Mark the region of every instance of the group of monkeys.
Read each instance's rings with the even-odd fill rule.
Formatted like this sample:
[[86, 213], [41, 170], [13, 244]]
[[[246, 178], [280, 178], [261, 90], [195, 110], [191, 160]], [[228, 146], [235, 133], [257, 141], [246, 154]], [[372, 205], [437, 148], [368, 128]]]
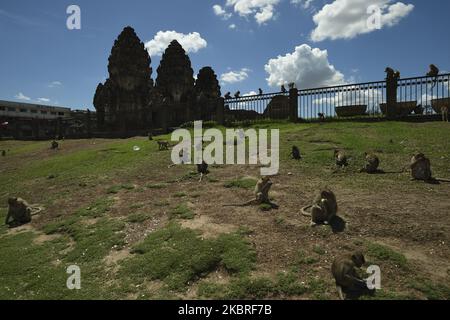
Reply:
[[[227, 100], [233, 99], [232, 95], [231, 97], [231, 92], [228, 92], [224, 95], [224, 99]], [[280, 91], [284, 94], [288, 92], [288, 91], [285, 86], [286, 85], [281, 85]], [[242, 92], [238, 91], [234, 94], [234, 98], [237, 99], [241, 97], [241, 93]], [[290, 88], [288, 89], [294, 89], [295, 87], [295, 83], [289, 83], [288, 87]], [[265, 93], [263, 91], [260, 87], [258, 90], [258, 95], [261, 96]]]

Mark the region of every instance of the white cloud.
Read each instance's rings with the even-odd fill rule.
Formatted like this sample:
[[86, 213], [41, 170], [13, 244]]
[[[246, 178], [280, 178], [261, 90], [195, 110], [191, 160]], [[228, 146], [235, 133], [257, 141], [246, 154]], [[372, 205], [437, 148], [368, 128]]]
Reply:
[[37, 101], [41, 103], [49, 103], [51, 100], [47, 98], [38, 98]]
[[31, 99], [30, 97], [26, 96], [21, 92], [19, 92], [16, 96], [15, 94], [15, 98], [19, 100], [30, 101]]
[[151, 56], [160, 56], [165, 51], [168, 46], [173, 40], [177, 40], [182, 46], [187, 53], [195, 53], [202, 49], [207, 47], [207, 41], [201, 37], [201, 36], [198, 32], [194, 32], [187, 34], [179, 33], [175, 31], [159, 31], [152, 40], [148, 41], [145, 46]]
[[244, 81], [248, 78], [250, 70], [251, 69], [243, 68], [241, 70], [237, 71], [232, 71], [222, 74], [220, 77], [222, 84], [231, 84], [240, 82]]
[[291, 3], [295, 5], [298, 5], [305, 9], [311, 8], [310, 7], [313, 1], [316, 1], [314, 0], [291, 0]]
[[310, 88], [315, 87], [336, 85], [345, 83], [343, 74], [337, 70], [329, 63], [327, 50], [314, 49], [307, 45], [303, 44], [295, 48], [294, 52], [269, 60], [265, 66], [265, 70], [270, 75], [267, 79], [269, 85], [274, 87], [288, 84], [294, 82], [298, 88]]
[[241, 16], [246, 17], [250, 15], [254, 16], [254, 17], [258, 24], [263, 24], [273, 19], [275, 15], [275, 6], [279, 4], [280, 0], [226, 0], [226, 6], [233, 7], [234, 11]]
[[217, 4], [213, 6], [213, 10], [215, 14], [216, 15], [220, 17], [225, 20], [227, 20], [231, 18], [232, 17], [232, 13], [229, 13], [225, 10], [219, 5], [217, 5]]
[[368, 12], [369, 6], [377, 6], [380, 10], [380, 28], [389, 27], [397, 24], [400, 20], [408, 15], [414, 9], [414, 5], [410, 4], [406, 4], [399, 2], [391, 4], [392, 0], [336, 0], [330, 4], [327, 4], [318, 12], [313, 17], [316, 26], [311, 35], [311, 39], [316, 42], [328, 39], [334, 40], [339, 39], [351, 39], [361, 34], [369, 33], [378, 29], [371, 27], [368, 23], [370, 17], [373, 13]]
[[62, 86], [62, 83], [59, 81], [55, 81], [51, 82], [48, 86], [49, 88], [53, 88], [57, 87]]
[[237, 28], [238, 27], [234, 24], [230, 24], [232, 25], [229, 25], [229, 29], [232, 29], [233, 30]]

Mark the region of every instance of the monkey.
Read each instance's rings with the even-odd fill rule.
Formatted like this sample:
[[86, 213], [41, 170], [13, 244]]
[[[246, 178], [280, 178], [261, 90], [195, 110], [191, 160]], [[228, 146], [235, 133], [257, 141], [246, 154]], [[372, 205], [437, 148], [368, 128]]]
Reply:
[[448, 114], [449, 108], [448, 106], [443, 106], [442, 108], [441, 106], [441, 110], [442, 120], [444, 122], [449, 122]]
[[437, 181], [446, 182], [450, 182], [450, 179], [436, 178], [432, 178], [431, 164], [430, 160], [422, 153], [420, 153], [413, 156], [411, 160], [410, 165], [408, 166], [411, 171], [412, 176], [412, 180], [419, 180], [427, 182], [433, 182]]
[[246, 202], [241, 204], [238, 204], [224, 205], [224, 207], [243, 207], [264, 204], [271, 204], [268, 194], [273, 183], [271, 181], [269, 176], [264, 176], [259, 179], [259, 180], [256, 185], [254, 191], [255, 199]]
[[153, 141], [153, 136], [151, 132], [149, 132], [148, 135], [148, 139], [149, 141]]
[[325, 118], [326, 120], [325, 115], [324, 113], [323, 113], [318, 113], [319, 121], [321, 122], [325, 122]]
[[2, 150], [1, 153], [1, 154], [4, 158], [6, 155], [6, 150]]
[[59, 149], [59, 145], [57, 141], [53, 140], [51, 144], [51, 150], [57, 150]]
[[377, 172], [380, 162], [379, 158], [374, 154], [370, 154], [366, 152], [364, 155], [366, 162], [365, 166], [360, 170], [361, 173], [364, 172], [371, 174]]
[[424, 113], [424, 109], [422, 105], [420, 103], [419, 106], [418, 104], [414, 110], [414, 113], [417, 115], [423, 115]]
[[288, 87], [289, 85], [289, 89], [295, 89], [295, 83], [293, 82], [291, 83], [289, 83]]
[[168, 150], [169, 150], [170, 145], [169, 142], [165, 141], [157, 141], [159, 147], [159, 151]]
[[392, 68], [388, 67], [385, 70], [385, 71], [387, 74], [387, 80], [392, 79], [398, 80], [399, 79], [401, 75], [399, 71], [394, 71]]
[[331, 269], [332, 274], [335, 280], [338, 293], [341, 300], [345, 300], [346, 298], [344, 291], [368, 290], [367, 282], [360, 277], [356, 270], [360, 268], [366, 263], [364, 255], [360, 252], [356, 252], [351, 255], [345, 255], [337, 258], [333, 261]]
[[281, 86], [281, 91], [282, 93], [286, 93], [287, 91], [284, 85]]
[[199, 182], [201, 182], [203, 178], [203, 176], [209, 173], [208, 168], [208, 164], [204, 161], [203, 160], [202, 164], [197, 164], [197, 171], [200, 175], [200, 179]]
[[[329, 224], [335, 217], [338, 211], [338, 207], [336, 197], [334, 193], [330, 189], [326, 188], [321, 190], [314, 200], [313, 204], [302, 208], [301, 211], [302, 215], [307, 217], [311, 217], [311, 226], [315, 226], [321, 224]], [[308, 209], [311, 209], [311, 213], [307, 212]]]
[[263, 91], [260, 87], [258, 90], [259, 92], [259, 96], [263, 95]]
[[434, 64], [430, 64], [429, 68], [429, 72], [427, 73], [427, 77], [431, 77], [434, 78], [433, 81], [432, 89], [436, 86], [438, 77], [440, 71], [438, 67], [437, 68]]
[[291, 155], [293, 159], [297, 160], [301, 160], [302, 158], [299, 148], [297, 146], [293, 146], [292, 149]]
[[[182, 165], [184, 164], [184, 149], [181, 149], [179, 153], [179, 157]], [[167, 167], [169, 168], [171, 168], [177, 165], [174, 164], [172, 164]]]
[[339, 150], [336, 149], [334, 152], [335, 162], [336, 160], [336, 165], [342, 168], [346, 166], [348, 166], [347, 156], [346, 155], [343, 151]]
[[240, 93], [241, 95], [240, 91], [237, 91], [234, 96], [236, 99], [239, 98], [240, 98]]
[[19, 226], [31, 222], [32, 217], [40, 213], [44, 208], [37, 206], [31, 206], [24, 200], [20, 198], [9, 198], [8, 203], [9, 209], [5, 221], [5, 225], [9, 225], [11, 228]]
[[231, 92], [227, 92], [224, 97], [226, 101], [227, 100], [232, 99]]

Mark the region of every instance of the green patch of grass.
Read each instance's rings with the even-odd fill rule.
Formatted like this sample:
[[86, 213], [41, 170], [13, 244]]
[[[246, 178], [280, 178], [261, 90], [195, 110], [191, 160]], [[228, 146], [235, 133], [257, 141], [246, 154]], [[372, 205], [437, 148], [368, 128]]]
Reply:
[[383, 261], [387, 261], [405, 270], [408, 266], [407, 258], [402, 254], [395, 251], [390, 248], [374, 243], [369, 243], [367, 247], [367, 251], [369, 255], [379, 260]]
[[299, 267], [303, 265], [311, 265], [316, 263], [320, 261], [318, 259], [307, 255], [306, 252], [302, 251], [299, 251], [295, 256], [293, 265]]
[[416, 290], [420, 292], [429, 300], [450, 300], [450, 287], [444, 284], [436, 284], [428, 280], [422, 279], [413, 279], [415, 280], [410, 280], [409, 285], [411, 288]]
[[226, 270], [232, 273], [238, 273], [242, 274], [250, 272], [252, 269], [256, 260], [256, 254], [251, 248], [249, 243], [244, 240], [239, 234], [226, 234], [218, 237], [216, 243], [221, 253], [221, 259], [222, 263]]
[[328, 298], [326, 294], [327, 289], [328, 285], [327, 284], [324, 280], [320, 279], [311, 279], [307, 284], [307, 291], [312, 294], [313, 298], [317, 300], [325, 300]]
[[115, 201], [109, 198], [104, 198], [106, 199], [100, 199], [96, 201], [91, 205], [89, 207], [83, 208], [77, 211], [75, 214], [82, 217], [87, 217], [94, 218], [103, 217], [106, 213], [110, 211], [110, 209], [114, 202]]
[[181, 204], [171, 211], [171, 217], [173, 218], [177, 218], [189, 220], [194, 219], [195, 215], [195, 214], [188, 206], [184, 204]]
[[259, 207], [260, 210], [265, 212], [273, 210], [272, 209], [272, 205], [264, 203], [262, 204], [260, 204]]
[[126, 220], [127, 222], [132, 223], [141, 223], [146, 221], [150, 219], [151, 218], [151, 214], [145, 213], [135, 213], [128, 216], [128, 218]]
[[207, 274], [222, 264], [230, 271], [243, 272], [251, 269], [254, 262], [254, 254], [247, 243], [238, 234], [223, 235], [216, 239], [203, 239], [193, 230], [181, 228], [179, 224], [171, 223], [165, 228], [157, 231], [148, 236], [144, 241], [133, 248], [135, 256], [123, 262], [122, 274], [126, 276], [131, 274], [142, 279], [161, 280], [172, 290], [181, 291], [185, 289], [187, 284]]
[[313, 252], [314, 252], [319, 255], [323, 255], [327, 252], [321, 247], [316, 245], [316, 246], [313, 247]]
[[116, 194], [123, 190], [128, 190], [128, 191], [136, 189], [134, 185], [127, 184], [123, 184], [125, 185], [119, 185], [110, 187], [107, 189], [107, 193], [110, 194]]
[[240, 179], [233, 180], [226, 183], [224, 185], [225, 188], [234, 188], [251, 189], [255, 188], [255, 186], [257, 182], [257, 180], [250, 178], [238, 178]]

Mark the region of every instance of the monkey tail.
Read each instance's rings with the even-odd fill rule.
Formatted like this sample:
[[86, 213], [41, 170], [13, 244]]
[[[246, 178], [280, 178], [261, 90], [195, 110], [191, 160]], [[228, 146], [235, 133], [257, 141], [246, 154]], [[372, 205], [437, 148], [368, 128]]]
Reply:
[[256, 201], [255, 200], [251, 200], [244, 203], [240, 204], [231, 204], [223, 205], [223, 207], [243, 207], [252, 205], [256, 204]]
[[307, 217], [311, 217], [311, 212], [310, 214], [307, 210], [311, 208], [312, 206], [313, 205], [309, 205], [307, 206], [306, 206], [301, 209], [301, 213], [302, 215]]
[[438, 178], [436, 178], [434, 179], [440, 182], [443, 182], [450, 183], [450, 179]]
[[31, 216], [35, 216], [41, 213], [44, 209], [44, 207], [36, 205], [32, 206], [31, 207]]

